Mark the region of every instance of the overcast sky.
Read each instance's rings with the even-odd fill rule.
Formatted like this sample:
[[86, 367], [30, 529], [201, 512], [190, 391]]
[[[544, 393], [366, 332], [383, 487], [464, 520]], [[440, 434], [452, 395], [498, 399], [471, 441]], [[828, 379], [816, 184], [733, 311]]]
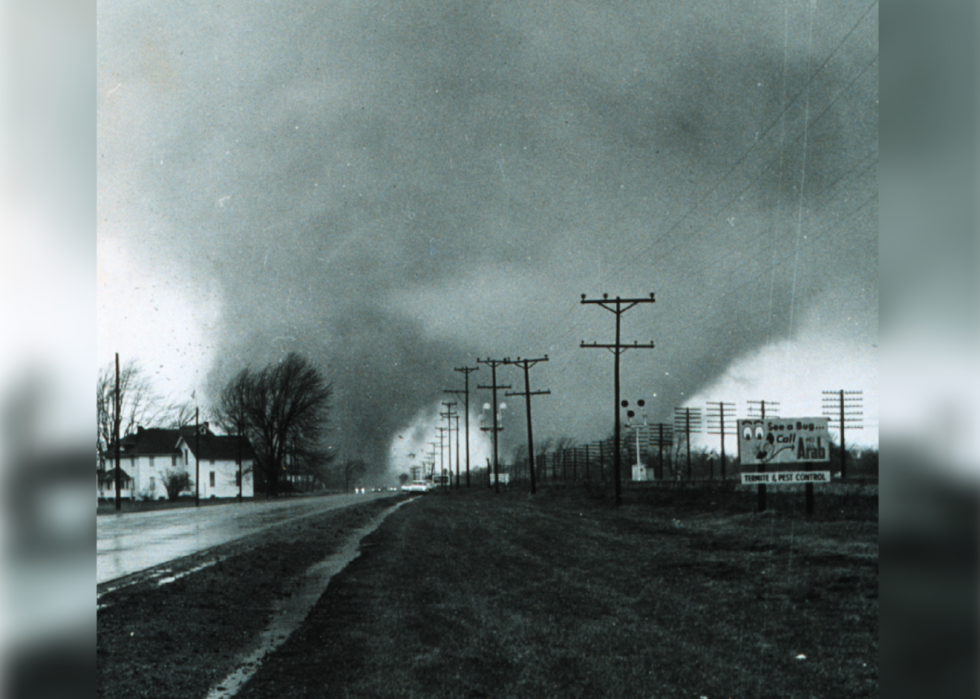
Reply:
[[[153, 376], [161, 393], [176, 400], [208, 401], [242, 366], [261, 367], [295, 349], [315, 361], [334, 384], [333, 440], [337, 449], [400, 470], [397, 436], [426, 427], [445, 389], [463, 388], [458, 368], [487, 357], [550, 357], [532, 370], [532, 387], [553, 392], [534, 401], [535, 435], [592, 441], [612, 432], [612, 354], [578, 344], [614, 340], [614, 315], [579, 303], [580, 295], [657, 296], [623, 315], [623, 338], [657, 345], [623, 354], [623, 398], [647, 400], [651, 420], [671, 422], [674, 406], [729, 400], [743, 416], [747, 400], [780, 401], [783, 416], [821, 415], [821, 390], [865, 390], [866, 427], [856, 441], [877, 443], [878, 242], [877, 233], [878, 6], [862, 1], [466, 2], [395, 0], [356, 2], [191, 2], [179, 3], [99, 2], [98, 197], [99, 364], [134, 358]], [[511, 398], [503, 436], [506, 450], [525, 439], [522, 404]], [[523, 377], [510, 367], [498, 376], [520, 390]], [[471, 384], [490, 382], [486, 367], [471, 376]], [[490, 397], [477, 391], [470, 400], [477, 409]]]

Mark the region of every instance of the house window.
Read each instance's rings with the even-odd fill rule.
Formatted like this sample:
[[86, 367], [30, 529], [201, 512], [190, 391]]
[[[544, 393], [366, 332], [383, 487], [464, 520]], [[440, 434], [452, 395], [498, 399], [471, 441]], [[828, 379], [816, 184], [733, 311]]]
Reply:
[[172, 467], [176, 467], [177, 465], [177, 455], [172, 455]]
[[242, 481], [241, 473], [236, 473], [236, 487], [241, 487]]
[[209, 474], [209, 484], [211, 488], [215, 488], [215, 473], [216, 472], [212, 471]]
[[185, 449], [184, 452], [184, 464], [185, 466], [188, 465], [189, 461], [188, 460], [188, 450]]
[[155, 491], [155, 487], [156, 485], [154, 476], [149, 477], [149, 489], [151, 492]]
[[130, 468], [131, 470], [135, 470], [136, 462], [136, 458], [131, 456], [130, 461]]
[[149, 466], [150, 468], [154, 468], [155, 462], [155, 457], [153, 456], [149, 456]]

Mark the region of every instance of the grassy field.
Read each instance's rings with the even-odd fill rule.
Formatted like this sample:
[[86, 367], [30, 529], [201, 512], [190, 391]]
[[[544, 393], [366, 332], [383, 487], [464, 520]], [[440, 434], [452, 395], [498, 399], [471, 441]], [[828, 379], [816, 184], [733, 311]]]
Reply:
[[240, 697], [686, 697], [878, 697], [878, 580], [877, 495], [852, 491], [818, 496], [815, 516], [804, 516], [801, 493], [772, 494], [769, 513], [754, 513], [754, 493], [724, 485], [628, 490], [621, 508], [580, 489], [544, 491], [534, 498], [513, 491], [496, 495], [485, 490], [428, 494], [398, 511], [365, 541], [364, 554], [335, 579], [301, 628], [263, 666]]

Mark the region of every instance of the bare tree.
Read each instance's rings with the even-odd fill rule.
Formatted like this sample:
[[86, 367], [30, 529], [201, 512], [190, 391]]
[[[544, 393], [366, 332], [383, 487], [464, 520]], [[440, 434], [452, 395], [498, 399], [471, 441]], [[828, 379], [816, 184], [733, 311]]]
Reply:
[[247, 438], [249, 434], [249, 427], [247, 407], [253, 380], [250, 370], [246, 368], [239, 372], [223, 389], [214, 412], [215, 421], [226, 433], [238, 437], [238, 443], [236, 459], [239, 470], [239, 494], [246, 473], [253, 473], [253, 468], [243, 468], [243, 437]]
[[225, 385], [219, 397], [217, 406], [214, 410], [215, 421], [226, 433], [238, 435], [245, 434], [248, 428], [247, 408], [254, 378], [250, 370], [246, 368], [241, 371]]
[[342, 474], [344, 481], [344, 491], [349, 492], [351, 481], [363, 475], [367, 470], [367, 464], [363, 460], [357, 459], [346, 459], [342, 464]]
[[170, 429], [176, 429], [194, 424], [195, 420], [195, 407], [188, 401], [183, 403], [173, 403], [167, 406], [163, 411], [160, 419], [164, 426]]
[[514, 478], [523, 478], [528, 459], [527, 457], [528, 451], [526, 443], [521, 443], [512, 448], [512, 460], [514, 467]]
[[[138, 425], [150, 424], [159, 418], [162, 412], [159, 397], [154, 393], [151, 382], [135, 361], [131, 361], [121, 368], [119, 373], [120, 437], [133, 433]], [[108, 364], [99, 371], [97, 382], [97, 451], [101, 464], [108, 456], [108, 451], [114, 439], [115, 396], [116, 382], [114, 364]]]
[[332, 458], [323, 445], [332, 393], [332, 384], [327, 383], [317, 368], [297, 353], [290, 353], [286, 358], [257, 372], [245, 368], [227, 384], [221, 395], [216, 413], [218, 422], [228, 431], [248, 436], [256, 453], [257, 463], [269, 495], [278, 495], [280, 478], [288, 463], [296, 473], [317, 473]]
[[540, 475], [542, 481], [548, 480], [547, 467], [547, 452], [553, 447], [554, 439], [549, 437], [539, 441], [536, 445], [538, 452], [536, 456], [536, 463], [539, 470], [535, 473]]

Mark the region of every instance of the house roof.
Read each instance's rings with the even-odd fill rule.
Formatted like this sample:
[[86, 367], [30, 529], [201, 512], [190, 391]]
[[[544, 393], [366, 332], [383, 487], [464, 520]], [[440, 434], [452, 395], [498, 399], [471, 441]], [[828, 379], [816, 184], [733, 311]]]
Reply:
[[[220, 436], [209, 432], [201, 435], [199, 440], [193, 435], [193, 429], [190, 435], [181, 435], [181, 441], [187, 445], [190, 450], [197, 458], [220, 461], [236, 461], [239, 457], [239, 436]], [[241, 441], [241, 459], [246, 460], [255, 460], [254, 452], [248, 439], [242, 436]], [[198, 441], [201, 454], [197, 453]]]
[[[146, 428], [139, 427], [136, 433], [128, 435], [120, 441], [121, 455], [127, 457], [149, 455], [172, 455], [177, 453], [177, 443], [181, 435], [181, 431], [176, 429]], [[113, 453], [110, 448], [109, 453]]]
[[[178, 455], [180, 451], [179, 444], [183, 441], [196, 456], [197, 442], [195, 426], [191, 425], [176, 429], [148, 428], [138, 427], [136, 433], [128, 435], [120, 441], [120, 456], [126, 458], [142, 456], [170, 455]], [[218, 460], [238, 460], [238, 437], [215, 435], [206, 422], [198, 426], [201, 432], [200, 439], [201, 459]], [[242, 437], [242, 458], [246, 460], [254, 459], [254, 452], [247, 438]], [[111, 445], [108, 454], [114, 453]]]

